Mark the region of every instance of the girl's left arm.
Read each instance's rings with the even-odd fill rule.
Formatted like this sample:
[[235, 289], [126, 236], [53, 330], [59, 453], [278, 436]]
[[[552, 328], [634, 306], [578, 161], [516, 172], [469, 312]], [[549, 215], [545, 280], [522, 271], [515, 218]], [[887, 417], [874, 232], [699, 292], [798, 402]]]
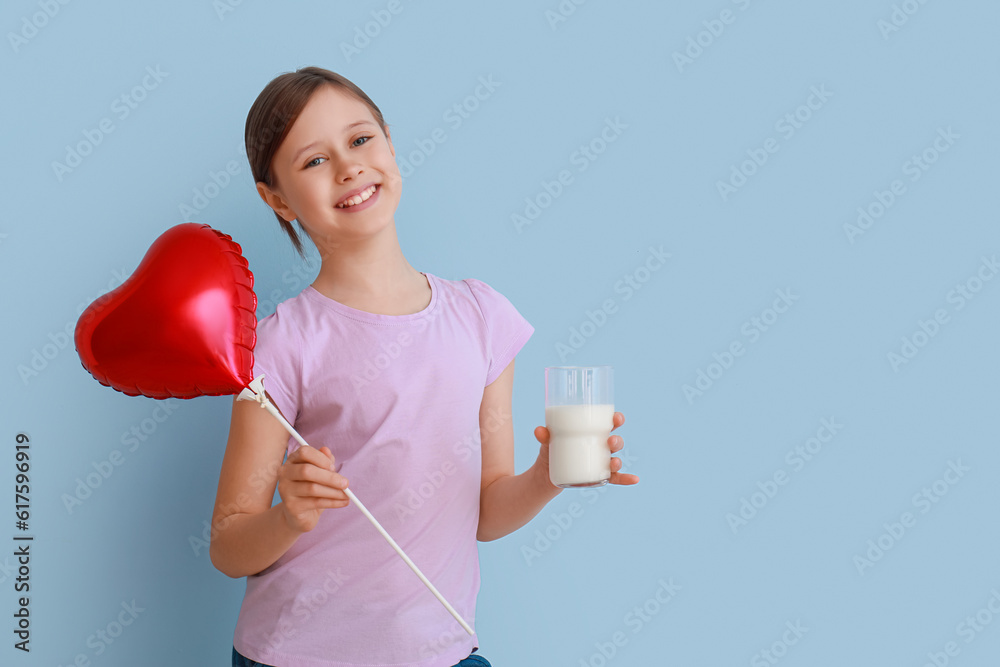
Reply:
[[[550, 501], [563, 490], [550, 482], [548, 470], [548, 454], [549, 432], [544, 426], [537, 427], [533, 433], [541, 445], [538, 457], [533, 465], [521, 474], [514, 475], [514, 438], [511, 403], [513, 386], [514, 364], [513, 360], [494, 382], [485, 388], [480, 411], [480, 425], [482, 448], [482, 471], [479, 524], [477, 538], [481, 541], [492, 541], [513, 532], [527, 523]], [[611, 484], [634, 484], [639, 481], [637, 476], [618, 472], [622, 464], [620, 459], [613, 457], [611, 464]], [[609, 437], [611, 452], [618, 452], [624, 445], [623, 439], [618, 435]], [[615, 429], [624, 423], [624, 414], [615, 412], [613, 424]]]

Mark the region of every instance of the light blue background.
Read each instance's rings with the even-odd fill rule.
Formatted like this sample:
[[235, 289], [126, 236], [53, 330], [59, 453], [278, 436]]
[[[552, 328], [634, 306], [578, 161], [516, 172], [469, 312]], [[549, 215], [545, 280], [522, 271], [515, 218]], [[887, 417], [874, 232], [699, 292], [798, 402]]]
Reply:
[[[543, 368], [548, 365], [610, 363], [616, 368], [616, 404], [637, 487], [563, 493], [522, 530], [480, 548], [483, 579], [476, 622], [484, 654], [496, 665], [764, 665], [763, 649], [782, 654], [779, 665], [923, 665], [954, 641], [950, 665], [994, 665], [1000, 652], [1000, 621], [986, 605], [1000, 582], [997, 332], [1000, 280], [974, 281], [984, 259], [1000, 252], [996, 213], [998, 129], [996, 2], [907, 2], [907, 21], [884, 35], [893, 2], [586, 2], [559, 23], [549, 24], [558, 2], [408, 3], [350, 58], [342, 51], [388, 2], [70, 3], [47, 19], [39, 2], [13, 0], [0, 12], [5, 211], [0, 227], [3, 375], [1, 474], [4, 554], [13, 554], [13, 440], [18, 431], [31, 436], [31, 656], [13, 650], [14, 557], [0, 557], [0, 664], [67, 665], [80, 653], [97, 665], [227, 665], [245, 581], [225, 578], [192, 543], [210, 518], [228, 426], [229, 397], [179, 401], [163, 423], [150, 421], [159, 402], [119, 394], [93, 381], [61, 334], [87, 304], [133, 270], [153, 240], [170, 226], [194, 219], [233, 235], [251, 264], [263, 317], [310, 282], [293, 272], [302, 265], [254, 190], [241, 144], [246, 113], [262, 86], [279, 73], [314, 64], [342, 73], [366, 91], [384, 111], [400, 157], [410, 155], [439, 127], [447, 137], [405, 181], [396, 221], [403, 252], [414, 267], [449, 279], [480, 278], [506, 295], [537, 330], [518, 357], [514, 401], [518, 471], [536, 458], [535, 426], [543, 423]], [[844, 228], [898, 178], [906, 187], [887, 212], [851, 243]], [[770, 137], [779, 149], [725, 201], [716, 185]], [[61, 499], [118, 448], [125, 461], [71, 513]], [[61, 180], [51, 166], [107, 117], [115, 128]], [[574, 178], [531, 224], [519, 230], [511, 220], [565, 168]], [[779, 471], [786, 480], [746, 524], [734, 531], [726, 519]], [[949, 318], [907, 363], [894, 368], [889, 359], [941, 308]], [[100, 656], [92, 636], [132, 601], [144, 610]], [[904, 166], [950, 127], [959, 138], [914, 182]], [[799, 471], [785, 455], [817, 434], [824, 417], [843, 426]], [[627, 126], [583, 172], [572, 156], [599, 135], [609, 117]], [[444, 117], [490, 76], [501, 84], [457, 128]], [[618, 309], [569, 356], [557, 352], [608, 298]], [[790, 138], [775, 123], [807, 102], [814, 85], [830, 95]], [[141, 84], [149, 66], [167, 74], [124, 119], [112, 102]], [[766, 314], [780, 288], [798, 298], [753, 342], [743, 324]], [[232, 160], [240, 172], [193, 216], [182, 212]], [[913, 501], [958, 461], [967, 469], [932, 506]], [[701, 34], [702, 54], [680, 69], [673, 58]], [[662, 269], [642, 273], [651, 245], [671, 254]], [[727, 369], [709, 367], [736, 340], [745, 350]], [[856, 563], [880, 537], [890, 549], [868, 568]], [[959, 310], [951, 291], [970, 280], [980, 291]], [[143, 424], [156, 427], [133, 452], [121, 440]], [[700, 370], [716, 376], [703, 395], [685, 398]], [[628, 274], [647, 281], [628, 298], [614, 286]], [[916, 520], [897, 540], [885, 532], [906, 511]], [[680, 587], [668, 603], [655, 601], [662, 580]], [[959, 625], [978, 613], [990, 622], [970, 635]], [[726, 9], [730, 24], [710, 24]]]

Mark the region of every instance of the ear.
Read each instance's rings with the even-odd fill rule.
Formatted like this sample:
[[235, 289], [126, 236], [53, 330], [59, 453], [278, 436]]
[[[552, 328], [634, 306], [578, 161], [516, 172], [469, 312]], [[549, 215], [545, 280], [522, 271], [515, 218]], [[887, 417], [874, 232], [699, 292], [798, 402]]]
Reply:
[[290, 222], [298, 217], [287, 204], [278, 192], [274, 190], [264, 182], [258, 181], [256, 184], [256, 188], [262, 200], [284, 220]]
[[391, 133], [388, 124], [386, 124], [385, 129], [385, 133], [388, 144], [390, 149], [391, 154], [395, 159], [395, 151], [391, 139]]

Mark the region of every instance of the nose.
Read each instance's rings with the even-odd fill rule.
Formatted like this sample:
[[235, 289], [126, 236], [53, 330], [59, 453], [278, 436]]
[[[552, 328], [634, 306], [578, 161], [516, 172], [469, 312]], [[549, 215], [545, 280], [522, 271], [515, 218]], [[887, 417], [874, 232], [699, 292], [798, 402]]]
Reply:
[[357, 178], [364, 173], [364, 168], [359, 162], [351, 157], [347, 157], [340, 162], [336, 173], [337, 183], [345, 183]]

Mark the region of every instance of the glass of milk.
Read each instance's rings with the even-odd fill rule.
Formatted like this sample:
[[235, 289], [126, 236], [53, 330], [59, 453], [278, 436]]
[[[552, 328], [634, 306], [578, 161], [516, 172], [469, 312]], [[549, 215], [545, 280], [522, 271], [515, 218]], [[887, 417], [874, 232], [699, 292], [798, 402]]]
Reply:
[[545, 422], [550, 434], [549, 451], [549, 477], [554, 485], [565, 488], [579, 488], [603, 486], [609, 482], [611, 453], [608, 441], [613, 425], [614, 406], [613, 401], [613, 375], [611, 365], [585, 367], [563, 366], [545, 368]]

